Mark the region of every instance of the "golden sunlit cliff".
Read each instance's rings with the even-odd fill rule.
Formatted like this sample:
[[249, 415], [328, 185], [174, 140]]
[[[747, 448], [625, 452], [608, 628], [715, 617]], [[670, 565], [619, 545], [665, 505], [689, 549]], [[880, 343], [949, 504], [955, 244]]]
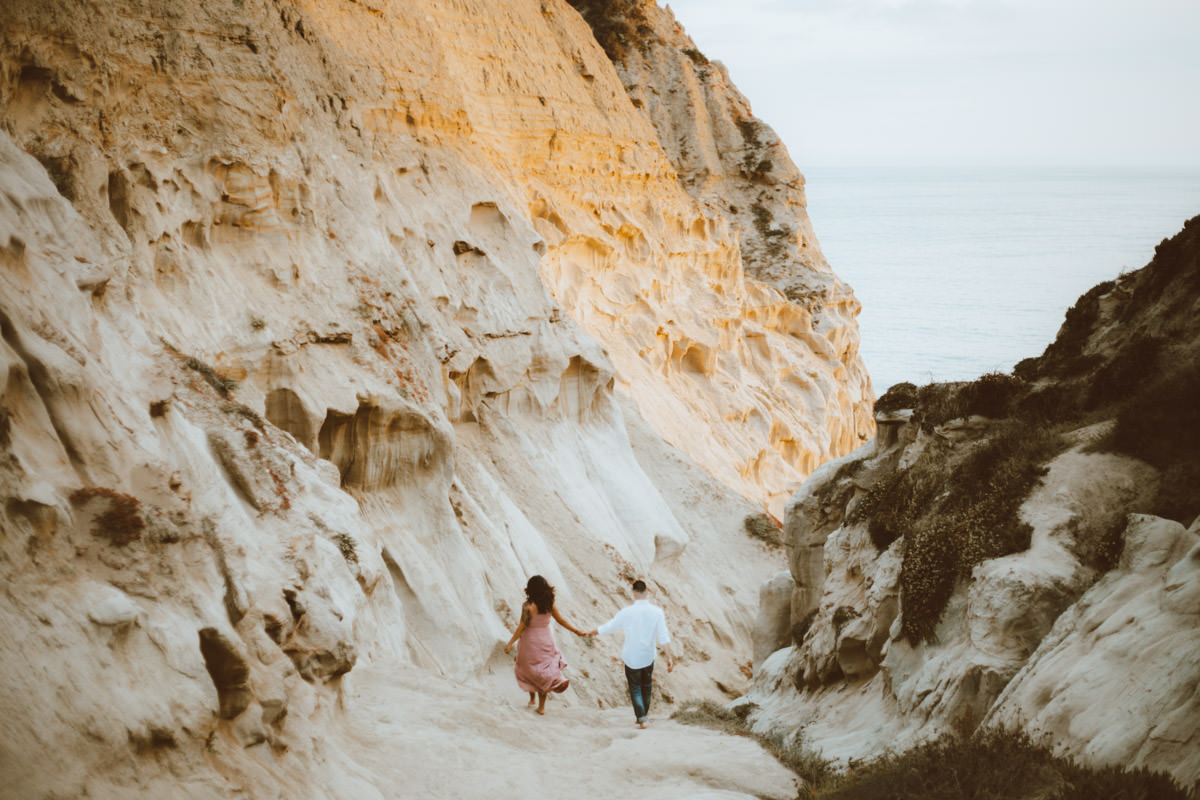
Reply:
[[[5, 367], [0, 420], [4, 669], [0, 708], [11, 723], [0, 747], [4, 778], [15, 795], [296, 796], [395, 796], [393, 780], [430, 792], [421, 746], [406, 739], [396, 718], [436, 727], [423, 740], [450, 743], [494, 765], [500, 743], [527, 738], [518, 721], [491, 728], [457, 693], [512, 696], [511, 660], [499, 649], [516, 623], [525, 578], [539, 571], [557, 585], [563, 614], [586, 625], [609, 617], [633, 575], [647, 576], [679, 639], [680, 664], [661, 695], [734, 695], [746, 688], [759, 584], [779, 568], [781, 549], [746, 534], [748, 517], [765, 526], [807, 472], [872, 435], [871, 388], [857, 351], [856, 300], [822, 260], [803, 208], [802, 178], [717, 65], [698, 62], [668, 12], [646, 3], [647, 50], [615, 66], [578, 12], [562, 0], [433, 0], [61, 2], [9, 2], [0, 13], [0, 351]], [[620, 706], [625, 691], [610, 644], [562, 641], [575, 678], [560, 703], [573, 713]], [[771, 769], [731, 766], [717, 778], [682, 764], [662, 779], [742, 790], [758, 796], [781, 796]], [[459, 710], [468, 722], [444, 722], [430, 696]], [[67, 765], [42, 756], [71, 751]]]

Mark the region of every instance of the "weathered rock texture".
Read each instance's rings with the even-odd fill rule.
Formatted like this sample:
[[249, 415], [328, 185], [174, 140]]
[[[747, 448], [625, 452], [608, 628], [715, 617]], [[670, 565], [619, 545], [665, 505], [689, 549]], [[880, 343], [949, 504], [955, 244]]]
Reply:
[[[767, 657], [747, 698], [756, 730], [795, 735], [834, 759], [863, 759], [943, 735], [964, 735], [981, 728], [1016, 730], [1084, 763], [1163, 770], [1188, 788], [1200, 780], [1200, 724], [1197, 616], [1200, 612], [1200, 505], [1193, 480], [1198, 462], [1195, 392], [1200, 336], [1194, 311], [1200, 299], [1200, 222], [1199, 217], [1159, 248], [1152, 264], [1084, 295], [1046, 355], [1018, 366], [1019, 378], [992, 375], [967, 385], [916, 387], [880, 398], [879, 437], [855, 453], [821, 466], [790, 501], [785, 524], [794, 585], [790, 609], [773, 611], [776, 624], [793, 624], [793, 644]], [[954, 497], [973, 503], [1005, 485], [1017, 468], [1005, 455], [1023, 447], [1048, 459], [1017, 510], [1017, 525], [1008, 527], [981, 502], [962, 515]], [[943, 577], [948, 598], [927, 629], [913, 622], [921, 601]], [[934, 569], [947, 547], [981, 553], [957, 572]], [[978, 469], [980, 453], [998, 453], [990, 471]], [[878, 517], [881, 502], [904, 513]], [[887, 485], [905, 489], [882, 501]], [[922, 476], [908, 483], [894, 481], [907, 474]], [[1065, 431], [1060, 440], [1040, 431]], [[893, 400], [915, 410], [896, 411]]]
[[[743, 189], [731, 167], [773, 139], [761, 125], [742, 150], [725, 145], [750, 112], [716, 66], [682, 69], [674, 79], [698, 82], [663, 109], [639, 110], [582, 18], [561, 0], [357, 2], [31, 2], [6, 2], [0, 16], [0, 442], [3, 712], [0, 773], [15, 796], [106, 796], [131, 789], [150, 796], [394, 796], [370, 777], [386, 757], [329, 741], [370, 699], [347, 689], [364, 668], [455, 681], [472, 693], [512, 694], [511, 663], [498, 649], [516, 623], [525, 578], [540, 571], [558, 586], [560, 610], [579, 625], [599, 623], [620, 605], [630, 577], [648, 575], [672, 622], [681, 663], [660, 695], [734, 693], [746, 687], [757, 584], [778, 569], [772, 549], [742, 533], [742, 520], [781, 499], [820, 460], [844, 452], [870, 433], [869, 388], [856, 349], [853, 296], [828, 271], [807, 228], [799, 180], [781, 148], [771, 145], [770, 189]], [[615, 644], [560, 641], [575, 672], [566, 704], [612, 706], [625, 702]], [[655, 125], [667, 113], [675, 130], [700, 141], [719, 175], [697, 194], [692, 165]], [[717, 192], [768, 209], [782, 234], [756, 232], [713, 198]], [[656, 59], [684, 41], [666, 16], [655, 10]]]
[[[624, 21], [627, 32], [611, 48], [625, 92], [654, 128], [638, 134], [656, 139], [669, 161], [680, 210], [668, 209], [666, 225], [626, 209], [608, 224], [608, 235], [581, 220], [591, 236], [611, 246], [614, 231], [620, 246], [594, 253], [577, 242], [561, 252], [552, 247], [545, 262], [548, 286], [587, 330], [604, 341], [644, 416], [671, 441], [728, 483], [752, 495], [756, 486], [764, 487], [777, 516], [798, 480], [828, 458], [854, 450], [872, 430], [869, 380], [858, 356], [857, 299], [825, 262], [806, 212], [803, 178], [772, 129], [754, 116], [746, 99], [733, 87], [723, 66], [702, 56], [668, 10], [643, 0], [624, 3], [576, 3], [585, 7], [623, 8], [629, 20], [614, 20], [597, 10], [588, 16], [598, 26]], [[561, 238], [539, 226], [551, 244]], [[799, 348], [785, 344], [790, 337], [807, 344]]]

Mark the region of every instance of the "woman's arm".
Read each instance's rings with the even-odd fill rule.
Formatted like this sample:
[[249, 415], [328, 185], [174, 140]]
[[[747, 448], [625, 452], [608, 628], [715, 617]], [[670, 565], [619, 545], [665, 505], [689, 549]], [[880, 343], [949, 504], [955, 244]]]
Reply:
[[584, 636], [585, 633], [574, 627], [563, 618], [559, 612], [555, 603], [551, 610], [552, 617], [561, 625], [573, 633], [579, 636]]
[[510, 651], [512, 646], [519, 638], [526, 628], [529, 615], [528, 603], [522, 606], [522, 611], [520, 620], [516, 630], [504, 648], [504, 651], [507, 655]]

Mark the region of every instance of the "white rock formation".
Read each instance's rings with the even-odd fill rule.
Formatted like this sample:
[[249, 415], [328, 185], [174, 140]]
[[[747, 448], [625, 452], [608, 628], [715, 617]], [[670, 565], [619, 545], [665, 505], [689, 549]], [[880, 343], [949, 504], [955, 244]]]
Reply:
[[[382, 674], [412, 686], [458, 684], [473, 707], [517, 694], [501, 645], [515, 625], [525, 578], [539, 571], [559, 587], [559, 608], [579, 625], [599, 623], [621, 605], [629, 577], [647, 575], [669, 616], [681, 662], [661, 696], [731, 695], [747, 688], [757, 585], [779, 568], [770, 549], [741, 532], [742, 519], [781, 497], [813, 464], [869, 434], [869, 390], [853, 337], [854, 300], [844, 286], [802, 307], [744, 273], [738, 225], [693, 197], [581, 18], [560, 0], [502, 2], [167, 2], [154, 5], [14, 2], [0, 12], [0, 359], [0, 465], [3, 597], [0, 771], [13, 794], [252, 796], [393, 796], [385, 781], [424, 766], [422, 752], [402, 758], [370, 734], [443, 721], [414, 691], [388, 696]], [[625, 704], [615, 644], [560, 639], [574, 678], [564, 704], [579, 710]], [[439, 741], [492, 746], [515, 730], [472, 731], [507, 712], [449, 722]], [[786, 797], [775, 775], [755, 767], [740, 791]], [[377, 728], [355, 726], [362, 713], [376, 714]], [[447, 763], [466, 787], [473, 773]], [[676, 758], [676, 776], [695, 769]]]
[[1200, 671], [1192, 654], [1200, 651], [1200, 523], [1187, 530], [1178, 523], [1153, 517], [1135, 516], [1126, 532], [1126, 546], [1119, 568], [1104, 576], [1058, 619], [1030, 659], [1030, 667], [1021, 671], [1000, 695], [985, 724], [1007, 728], [1020, 728], [1054, 745], [1061, 752], [1094, 763], [1150, 768], [1170, 772], [1186, 785], [1200, 776], [1200, 698], [1196, 690]]
[[778, 574], [762, 585], [759, 595], [759, 611], [753, 632], [753, 657], [755, 671], [759, 668], [764, 660], [774, 652], [790, 642], [792, 629], [791, 606], [795, 584], [791, 574], [785, 571]]
[[[1086, 563], [1096, 534], [1121, 523], [1127, 509], [1140, 506], [1155, 495], [1156, 471], [1128, 457], [1086, 451], [1090, 429], [1076, 435], [1084, 443], [1058, 456], [1019, 513], [1034, 529], [1029, 550], [983, 562], [955, 589], [932, 642], [913, 644], [901, 636], [899, 586], [903, 538], [880, 553], [870, 539], [865, 522], [845, 523], [843, 516], [850, 498], [888, 464], [911, 462], [916, 451], [935, 443], [906, 424], [887, 448], [870, 446], [819, 469], [790, 502], [785, 526], [793, 556], [793, 623], [801, 622], [802, 643], [775, 651], [756, 673], [754, 687], [741, 703], [753, 703], [753, 729], [779, 736], [802, 730], [805, 743], [842, 762], [899, 750], [939, 735], [971, 732], [981, 725], [1023, 730], [1056, 750], [1095, 765], [1142, 766], [1169, 773], [1187, 787], [1200, 778], [1195, 687], [1200, 680], [1195, 623], [1200, 577], [1200, 523], [1189, 532], [1176, 522], [1129, 514], [1121, 565], [1101, 578]], [[987, 428], [986, 422], [957, 423], [961, 431]]]

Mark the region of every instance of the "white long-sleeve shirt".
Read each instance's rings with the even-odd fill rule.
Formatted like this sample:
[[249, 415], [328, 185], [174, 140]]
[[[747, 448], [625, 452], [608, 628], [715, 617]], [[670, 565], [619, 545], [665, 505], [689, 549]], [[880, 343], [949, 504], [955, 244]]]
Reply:
[[624, 629], [625, 635], [622, 656], [624, 662], [630, 669], [639, 669], [649, 666], [654, 662], [656, 654], [656, 644], [668, 644], [670, 640], [662, 610], [645, 599], [640, 599], [622, 609], [609, 621], [600, 626], [597, 630], [599, 634], [603, 635]]

